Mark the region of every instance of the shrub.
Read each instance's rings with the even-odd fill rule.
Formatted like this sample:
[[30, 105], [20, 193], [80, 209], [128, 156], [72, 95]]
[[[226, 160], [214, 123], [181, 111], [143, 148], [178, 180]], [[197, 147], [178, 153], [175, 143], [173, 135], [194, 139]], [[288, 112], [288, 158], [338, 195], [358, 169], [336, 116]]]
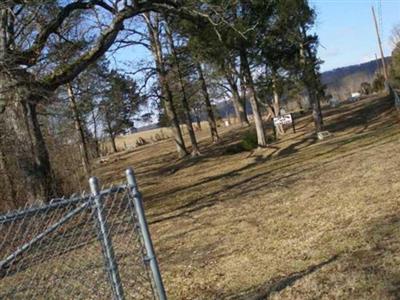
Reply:
[[257, 138], [257, 136], [255, 132], [251, 131], [247, 131], [243, 136], [240, 142], [232, 145], [230, 145], [225, 149], [224, 153], [228, 155], [233, 155], [242, 152], [246, 151], [250, 151], [258, 147]]
[[256, 132], [252, 131], [247, 131], [244, 135], [241, 141], [240, 145], [242, 146], [243, 150], [248, 151], [252, 150], [258, 147], [258, 143], [257, 136]]
[[227, 147], [225, 149], [223, 153], [227, 155], [233, 155], [242, 152], [246, 150], [242, 147], [241, 143], [235, 143], [237, 144], [230, 145]]

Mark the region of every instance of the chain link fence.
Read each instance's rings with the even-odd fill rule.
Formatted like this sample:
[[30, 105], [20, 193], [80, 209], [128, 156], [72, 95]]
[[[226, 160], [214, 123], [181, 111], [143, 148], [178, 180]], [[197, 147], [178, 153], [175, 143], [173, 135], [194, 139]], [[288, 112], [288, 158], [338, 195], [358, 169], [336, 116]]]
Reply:
[[132, 169], [127, 169], [127, 184], [114, 187], [100, 191], [97, 178], [90, 178], [91, 194], [63, 199], [54, 199], [48, 204], [26, 207], [20, 210], [0, 215], [0, 299], [165, 299], [165, 293], [143, 209], [141, 196]]

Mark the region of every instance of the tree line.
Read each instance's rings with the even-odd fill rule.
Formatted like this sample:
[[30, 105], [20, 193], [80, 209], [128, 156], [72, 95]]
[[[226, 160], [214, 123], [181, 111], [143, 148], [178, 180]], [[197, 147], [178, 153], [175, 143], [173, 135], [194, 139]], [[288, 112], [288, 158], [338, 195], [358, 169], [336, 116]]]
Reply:
[[[101, 154], [101, 137], [104, 133], [110, 138], [112, 150], [117, 151], [115, 137], [133, 126], [141, 107], [156, 103], [160, 113], [172, 130], [178, 157], [196, 156], [201, 154], [193, 126], [193, 118], [199, 110], [206, 114], [212, 141], [217, 143], [220, 139], [212, 99], [228, 93], [237, 118], [244, 127], [250, 125], [245, 106], [250, 103], [259, 147], [265, 147], [269, 144], [265, 129], [265, 119], [280, 115], [280, 97], [289, 90], [305, 93], [309, 96], [316, 132], [324, 129], [320, 105], [324, 92], [319, 73], [320, 61], [317, 57], [318, 38], [312, 31], [316, 14], [306, 0], [289, 0], [251, 1], [240, 0], [218, 1], [214, 0], [194, 1], [165, 0], [161, 1], [81, 0], [57, 1], [25, 1], [7, 0], [0, 4], [0, 148], [1, 185], [6, 187], [0, 200], [10, 209], [35, 200], [45, 201], [66, 192], [66, 187], [79, 184], [75, 167], [67, 168], [70, 161], [79, 161], [84, 174], [90, 174], [92, 160]], [[144, 67], [136, 66], [130, 72], [117, 70], [105, 56], [121, 48], [143, 46], [152, 54], [152, 64]], [[186, 125], [190, 139], [190, 146], [185, 144], [180, 124]], [[142, 85], [129, 74], [139, 74], [145, 79]]]

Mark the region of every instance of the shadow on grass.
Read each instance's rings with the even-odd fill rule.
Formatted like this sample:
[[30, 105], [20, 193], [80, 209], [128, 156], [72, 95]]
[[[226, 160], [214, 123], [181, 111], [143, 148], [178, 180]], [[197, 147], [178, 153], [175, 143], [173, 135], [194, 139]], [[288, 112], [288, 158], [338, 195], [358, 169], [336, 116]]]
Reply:
[[227, 299], [244, 300], [257, 300], [268, 299], [273, 293], [282, 291], [286, 288], [291, 286], [297, 281], [308, 275], [309, 275], [317, 271], [323, 267], [337, 260], [340, 255], [336, 255], [316, 265], [312, 265], [304, 270], [297, 272], [292, 273], [284, 277], [280, 277], [272, 279], [262, 286], [252, 290], [248, 291], [241, 292], [232, 296], [228, 296]]
[[[347, 297], [347, 299], [400, 299], [400, 274], [398, 267], [397, 259], [400, 248], [400, 218], [397, 212], [390, 214], [383, 214], [369, 222], [363, 236], [367, 244], [361, 243], [359, 247], [347, 252], [342, 252], [321, 263], [311, 266], [299, 272], [295, 272], [283, 277], [279, 277], [269, 280], [264, 284], [258, 287], [254, 287], [243, 291], [233, 292], [225, 298], [239, 300], [250, 299], [254, 300], [269, 299], [274, 293], [278, 293], [292, 286], [299, 280], [319, 270], [323, 267], [334, 262], [341, 266], [340, 270], [342, 277], [349, 278], [353, 278], [349, 283], [345, 282], [338, 285], [332, 284], [336, 279], [334, 274], [328, 275], [331, 272], [337, 272], [337, 267], [327, 271], [323, 276], [324, 282], [320, 288], [326, 289], [333, 288], [343, 291], [342, 297]], [[304, 289], [301, 285], [299, 288]]]
[[[339, 141], [327, 142], [329, 144], [336, 144], [333, 149], [325, 153], [317, 153], [315, 157], [311, 157], [310, 160], [338, 150], [345, 145], [361, 139], [365, 138], [365, 134], [374, 133], [376, 126], [383, 128], [394, 125], [392, 116], [393, 108], [392, 100], [388, 97], [371, 100], [367, 99], [357, 103], [353, 103], [336, 109], [332, 109], [328, 111], [329, 115], [334, 118], [329, 120], [326, 129], [330, 131], [335, 132], [347, 130], [353, 127], [362, 127], [354, 133], [350, 133], [347, 137]], [[316, 144], [318, 139], [314, 136], [302, 136], [304, 137], [294, 136], [282, 141], [278, 141], [271, 146], [275, 146], [275, 150], [265, 158], [257, 159], [253, 162], [243, 167], [221, 174], [215, 176], [211, 176], [187, 186], [179, 186], [168, 191], [169, 195], [183, 191], [194, 187], [221, 179], [235, 176], [244, 171], [248, 171], [257, 166], [268, 161], [274, 154], [278, 153], [278, 157], [285, 157], [307, 149], [307, 148]], [[237, 142], [248, 128], [238, 128], [238, 131], [230, 132], [224, 136], [219, 144], [210, 146], [203, 145], [203, 152], [202, 156], [195, 158], [187, 158], [177, 162], [171, 162], [157, 171], [159, 175], [171, 175], [183, 169], [189, 168], [210, 158], [216, 158], [224, 156], [226, 147], [233, 143]], [[158, 194], [154, 194], [145, 199], [150, 202], [165, 197], [165, 192]], [[279, 148], [279, 143], [288, 141], [293, 139], [293, 143], [284, 148]], [[151, 170], [156, 172], [156, 168]], [[377, 123], [378, 118], [381, 121]]]
[[[365, 125], [364, 130], [368, 128], [369, 124], [370, 124], [378, 119], [389, 116], [391, 116], [393, 108], [393, 102], [390, 97], [381, 98], [372, 100], [363, 100], [359, 103], [355, 103], [351, 105], [345, 106], [349, 109], [345, 110], [340, 110], [334, 114], [331, 114], [334, 116], [334, 120], [327, 125], [325, 129], [331, 132], [338, 132], [347, 130], [351, 128], [360, 126]], [[371, 101], [366, 103], [366, 101]]]
[[[234, 189], [238, 189], [235, 199], [240, 196], [265, 188], [272, 184], [279, 183], [283, 184], [292, 182], [298, 180], [298, 176], [305, 172], [310, 171], [319, 165], [310, 164], [317, 158], [324, 159], [325, 165], [335, 161], [341, 159], [355, 155], [360, 151], [366, 151], [385, 144], [389, 142], [398, 132], [392, 133], [382, 136], [378, 142], [374, 137], [373, 131], [371, 134], [352, 136], [340, 141], [333, 142], [333, 147], [320, 149], [315, 153], [309, 154], [305, 157], [297, 157], [285, 163], [279, 164], [278, 166], [245, 178], [232, 184], [224, 185], [216, 191], [209, 193], [204, 193], [200, 196], [183, 203], [175, 207], [167, 213], [163, 212], [149, 215], [150, 224], [153, 224], [177, 218], [216, 204], [227, 199], [220, 198], [225, 193]], [[256, 156], [254, 161], [242, 167], [215, 176], [211, 176], [199, 181], [191, 183], [190, 185], [181, 186], [157, 193], [146, 197], [147, 202], [153, 202], [152, 205], [159, 201], [164, 201], [166, 193], [173, 200], [173, 195], [180, 192], [187, 191], [200, 185], [208, 184], [226, 178], [240, 176], [243, 171], [249, 172], [261, 164], [269, 160], [271, 154], [266, 157]], [[267, 176], [273, 175], [286, 169], [295, 167], [299, 164], [304, 164], [305, 166], [293, 172], [274, 178], [269, 176], [268, 180], [262, 180]], [[342, 150], [342, 148], [361, 141], [365, 138], [366, 142], [358, 146], [356, 150]], [[290, 154], [279, 156], [279, 160], [287, 159]], [[230, 200], [232, 195], [229, 195]]]

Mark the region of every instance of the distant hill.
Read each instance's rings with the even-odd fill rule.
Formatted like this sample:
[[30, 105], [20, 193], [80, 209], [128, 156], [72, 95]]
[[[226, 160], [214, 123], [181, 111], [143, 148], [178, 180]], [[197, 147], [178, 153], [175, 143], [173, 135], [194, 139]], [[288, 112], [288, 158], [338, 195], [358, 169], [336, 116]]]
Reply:
[[[345, 100], [354, 92], [358, 92], [362, 82], [368, 82], [372, 83], [378, 70], [378, 68], [382, 69], [382, 64], [380, 59], [374, 60], [365, 63], [338, 68], [321, 73], [322, 81], [326, 86], [326, 94], [330, 94], [338, 99]], [[233, 106], [231, 101], [227, 100], [216, 104], [216, 106], [220, 116], [224, 118], [235, 115]], [[252, 114], [251, 108], [249, 103], [247, 103], [246, 108], [248, 114]], [[390, 64], [391, 58], [390, 56], [385, 58], [387, 63]], [[202, 119], [206, 120], [205, 114]]]
[[[322, 81], [327, 87], [326, 92], [340, 99], [346, 98], [353, 92], [358, 92], [361, 82], [368, 82], [372, 83], [373, 80], [377, 71], [382, 68], [381, 60], [380, 59], [376, 60], [373, 60], [362, 64], [352, 65], [327, 71], [322, 73]], [[386, 62], [390, 64], [391, 57], [386, 57]]]

